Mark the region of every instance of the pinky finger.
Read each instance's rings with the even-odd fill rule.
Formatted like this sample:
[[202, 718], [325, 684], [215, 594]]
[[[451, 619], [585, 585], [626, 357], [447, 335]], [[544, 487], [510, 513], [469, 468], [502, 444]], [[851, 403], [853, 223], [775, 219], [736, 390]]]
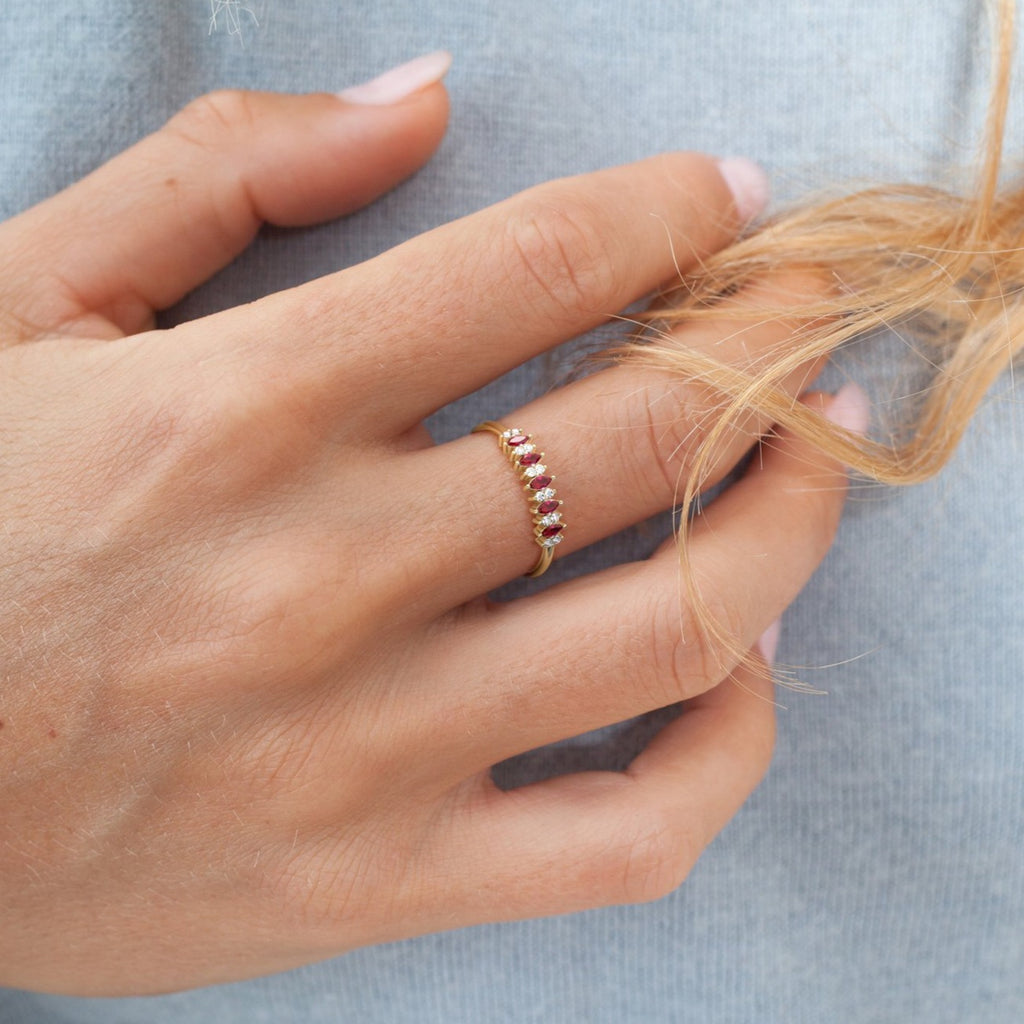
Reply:
[[507, 792], [492, 790], [470, 816], [473, 824], [458, 836], [460, 862], [483, 867], [486, 877], [465, 876], [466, 895], [494, 903], [473, 908], [482, 919], [514, 919], [562, 913], [613, 904], [646, 902], [666, 895], [681, 885], [701, 854], [757, 786], [768, 768], [774, 743], [775, 720], [770, 673], [758, 651], [719, 686], [687, 702], [685, 713], [662, 730], [624, 773], [592, 772], [567, 775]]

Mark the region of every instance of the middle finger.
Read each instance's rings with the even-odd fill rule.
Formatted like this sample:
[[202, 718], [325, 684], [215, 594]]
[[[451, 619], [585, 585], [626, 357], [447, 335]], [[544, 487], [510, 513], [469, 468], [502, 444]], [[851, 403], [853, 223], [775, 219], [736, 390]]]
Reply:
[[[470, 392], [539, 353], [602, 322], [728, 242], [759, 206], [757, 170], [745, 161], [719, 162], [698, 154], [670, 153], [624, 166], [540, 185], [490, 208], [417, 237], [368, 262], [224, 314], [216, 336], [238, 339], [234, 350], [245, 365], [267, 365], [276, 377], [286, 372], [307, 397], [316, 397], [343, 423], [349, 439], [359, 434], [376, 439], [398, 436], [447, 403]], [[737, 163], [754, 181], [754, 185], [729, 186]]]

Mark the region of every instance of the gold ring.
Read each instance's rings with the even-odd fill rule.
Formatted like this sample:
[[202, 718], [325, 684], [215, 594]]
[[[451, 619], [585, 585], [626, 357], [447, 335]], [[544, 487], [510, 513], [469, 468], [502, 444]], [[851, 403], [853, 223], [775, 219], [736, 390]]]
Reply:
[[564, 524], [559, 510], [562, 503], [552, 485], [556, 477], [549, 474], [543, 462], [544, 454], [532, 443], [530, 435], [517, 428], [505, 428], [501, 423], [486, 421], [474, 427], [472, 432], [490, 432], [498, 437], [500, 447], [519, 476], [528, 500], [534, 528], [534, 537], [541, 550], [537, 563], [525, 576], [533, 578], [538, 577], [546, 571], [553, 560], [555, 547], [563, 540]]

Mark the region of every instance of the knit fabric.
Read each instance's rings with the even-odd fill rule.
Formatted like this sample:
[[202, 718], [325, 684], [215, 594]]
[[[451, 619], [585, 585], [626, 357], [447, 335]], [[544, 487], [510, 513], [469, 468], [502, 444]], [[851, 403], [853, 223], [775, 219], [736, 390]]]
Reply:
[[[937, 481], [907, 491], [855, 486], [833, 551], [785, 619], [778, 657], [828, 696], [783, 695], [777, 754], [768, 779], [710, 848], [680, 891], [654, 904], [459, 931], [378, 947], [270, 978], [151, 999], [83, 1000], [0, 990], [1, 1024], [169, 1024], [173, 1022], [351, 1024], [603, 1024], [700, 1022], [704, 1024], [1017, 1024], [1024, 1019], [1024, 480], [1024, 418], [1007, 376], [979, 414], [952, 465]], [[336, 90], [438, 46], [453, 51], [451, 128], [437, 156], [422, 172], [371, 207], [338, 223], [301, 231], [266, 230], [247, 253], [163, 318], [170, 325], [364, 260], [404, 239], [540, 181], [678, 148], [752, 156], [771, 170], [780, 199], [846, 183], [895, 179], [942, 183], [973, 162], [987, 88], [987, 26], [977, 0], [840, 3], [835, 0], [560, 0], [431, 0], [253, 0], [249, 3], [5, 0], [0, 31], [0, 215], [9, 216], [77, 179], [208, 89], [225, 86], [291, 91]], [[506, 412], [550, 386], [576, 348], [555, 363], [542, 358], [437, 414], [430, 426], [441, 441]], [[882, 409], [912, 386], [899, 338], [880, 336], [842, 351], [822, 384], [857, 378]], [[572, 766], [622, 764], [650, 728], [638, 722], [518, 759], [501, 770], [508, 783]], [[663, 520], [557, 562], [545, 581], [648, 553], [668, 527]], [[1009, 153], [1024, 153], [1019, 103]]]

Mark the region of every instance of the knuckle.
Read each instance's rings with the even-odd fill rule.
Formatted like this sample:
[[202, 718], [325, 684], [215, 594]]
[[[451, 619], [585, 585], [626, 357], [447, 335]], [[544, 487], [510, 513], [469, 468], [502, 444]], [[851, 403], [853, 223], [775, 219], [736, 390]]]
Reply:
[[246, 368], [233, 362], [231, 366], [199, 371], [182, 368], [175, 386], [167, 391], [150, 421], [159, 432], [161, 457], [198, 484], [205, 482], [218, 490], [249, 491], [261, 485], [272, 486], [297, 472], [316, 443], [317, 423], [300, 386], [287, 373], [267, 374], [264, 366]]
[[167, 129], [189, 142], [203, 149], [216, 148], [225, 134], [251, 128], [255, 120], [255, 113], [252, 93], [239, 89], [222, 89], [204, 94], [191, 101], [175, 115], [167, 125]]
[[699, 608], [692, 612], [689, 633], [688, 655], [690, 664], [691, 696], [698, 692], [704, 692], [721, 682], [732, 670], [737, 659], [742, 656], [745, 645], [741, 639], [746, 635], [745, 610], [732, 594], [718, 593], [703, 599]]
[[619, 861], [613, 876], [617, 878], [618, 893], [612, 895], [616, 902], [635, 903], [651, 902], [665, 897], [677, 889], [685, 880], [702, 846], [684, 825], [665, 808], [647, 808], [642, 819], [637, 823], [634, 833], [623, 842], [618, 852]]
[[692, 388], [686, 384], [666, 381], [651, 384], [631, 390], [617, 406], [621, 429], [609, 432], [621, 449], [620, 464], [628, 475], [627, 486], [640, 495], [652, 506], [662, 507], [668, 500], [676, 504], [685, 490], [687, 469], [702, 439]]
[[[219, 557], [214, 575], [206, 581], [204, 599], [208, 634], [207, 650], [213, 645], [217, 653], [217, 676], [258, 693], [271, 693], [281, 688], [300, 690], [303, 684], [317, 678], [338, 660], [355, 658], [359, 652], [358, 631], [339, 637], [336, 618], [324, 607], [324, 597], [335, 585], [334, 576], [337, 566], [317, 554], [318, 540], [314, 533], [305, 536], [255, 517], [241, 529], [258, 534], [276, 532], [279, 538], [272, 542], [245, 539], [233, 545], [238, 549]], [[295, 764], [294, 752], [315, 747], [310, 738], [323, 733], [341, 735], [344, 723], [335, 722], [329, 714], [321, 716], [315, 706], [308, 713], [308, 727], [294, 726], [276, 737], [276, 741], [261, 746], [271, 753], [271, 761]]]
[[616, 288], [616, 274], [607, 238], [602, 230], [603, 218], [593, 205], [577, 196], [550, 189], [532, 196], [505, 224], [508, 269], [514, 287], [523, 295], [540, 294], [536, 305], [556, 319], [586, 314], [614, 312], [608, 307]]
[[[183, 461], [183, 453], [193, 448], [196, 429], [193, 423], [192, 402], [171, 389], [149, 388], [143, 382], [122, 405], [114, 422], [115, 437], [104, 437], [104, 447], [114, 455], [121, 476], [147, 491], [159, 489], [161, 479], [178, 476], [175, 468]], [[172, 485], [179, 482], [171, 479]]]
[[648, 686], [651, 692], [649, 703], [654, 707], [670, 705], [684, 699], [688, 695], [690, 670], [689, 659], [690, 652], [684, 636], [683, 626], [677, 614], [674, 622], [668, 612], [668, 602], [658, 601], [649, 609], [645, 620], [648, 628], [646, 645], [647, 653], [645, 661], [651, 676]]
[[[277, 852], [264, 877], [264, 888], [270, 905], [284, 916], [288, 928], [302, 931], [312, 943], [336, 930], [338, 922], [366, 911], [362, 904], [361, 889], [364, 884], [372, 891], [379, 888], [369, 876], [376, 874], [381, 854], [367, 835], [361, 835], [353, 829], [329, 840], [296, 835], [294, 848]], [[386, 893], [386, 886], [380, 886], [380, 891]]]
[[702, 608], [696, 612], [685, 600], [681, 589], [654, 599], [646, 620], [649, 624], [648, 659], [652, 676], [653, 698], [659, 707], [692, 698], [717, 684], [729, 671], [727, 638], [738, 635], [734, 630], [735, 609]]
[[[205, 94], [192, 101], [167, 123], [163, 131], [171, 136], [173, 159], [176, 164], [187, 168], [191, 162], [192, 187], [204, 191], [207, 210], [206, 221], [209, 230], [216, 233], [216, 247], [226, 253], [235, 253], [256, 227], [255, 201], [241, 167], [244, 161], [228, 159], [233, 150], [243, 151], [255, 131], [257, 112], [255, 94], [242, 90], [225, 89]], [[212, 160], [225, 166], [211, 167]], [[205, 172], [200, 176], [196, 173], [199, 168]]]
[[[328, 695], [301, 689], [297, 692], [299, 706], [281, 714], [267, 714], [265, 709], [256, 721], [250, 722], [237, 760], [239, 775], [244, 779], [253, 803], [271, 802], [285, 793], [291, 800], [313, 790], [326, 771], [325, 757], [335, 744], [348, 745], [352, 739], [344, 722], [332, 715]], [[273, 692], [273, 686], [260, 688], [262, 693]], [[353, 784], [358, 783], [357, 773], [353, 773]]]
[[306, 940], [334, 954], [337, 950], [339, 929], [348, 922], [371, 919], [386, 923], [413, 917], [423, 900], [421, 875], [429, 874], [416, 847], [420, 836], [410, 839], [406, 822], [382, 819], [379, 815], [366, 814], [332, 820], [331, 824], [299, 830], [287, 850], [283, 843], [272, 855], [264, 886], [269, 905], [284, 917], [287, 928], [301, 932]]
[[205, 467], [211, 460], [211, 452], [218, 427], [212, 407], [201, 394], [185, 390], [170, 389], [166, 392], [145, 397], [131, 406], [123, 420], [126, 447], [131, 447], [137, 472], [145, 472], [150, 488], [155, 488], [162, 494], [161, 482], [172, 488], [190, 488], [197, 483], [192, 469]]

